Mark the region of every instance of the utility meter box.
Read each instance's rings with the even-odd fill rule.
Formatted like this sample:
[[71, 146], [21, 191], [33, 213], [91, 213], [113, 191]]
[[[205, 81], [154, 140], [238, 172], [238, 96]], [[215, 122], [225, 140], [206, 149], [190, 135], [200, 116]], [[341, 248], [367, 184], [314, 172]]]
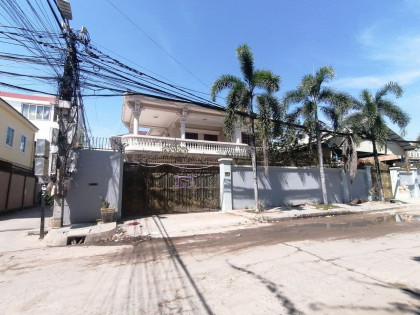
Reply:
[[58, 102], [58, 108], [65, 109], [70, 109], [71, 107], [71, 103], [70, 101], [60, 100]]

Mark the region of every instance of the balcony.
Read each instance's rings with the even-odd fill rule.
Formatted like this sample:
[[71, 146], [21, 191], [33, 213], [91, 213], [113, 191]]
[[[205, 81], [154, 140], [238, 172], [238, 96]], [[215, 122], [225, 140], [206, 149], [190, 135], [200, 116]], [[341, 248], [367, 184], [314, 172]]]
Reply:
[[420, 160], [420, 151], [408, 151], [407, 154], [408, 158], [412, 160]]
[[249, 145], [245, 144], [241, 144], [225, 142], [218, 142], [199, 140], [186, 139], [184, 140], [177, 138], [161, 137], [137, 135], [125, 135], [119, 137], [113, 137], [113, 142], [120, 142], [124, 147], [125, 153], [154, 152], [181, 153], [195, 154], [225, 157], [250, 157]]

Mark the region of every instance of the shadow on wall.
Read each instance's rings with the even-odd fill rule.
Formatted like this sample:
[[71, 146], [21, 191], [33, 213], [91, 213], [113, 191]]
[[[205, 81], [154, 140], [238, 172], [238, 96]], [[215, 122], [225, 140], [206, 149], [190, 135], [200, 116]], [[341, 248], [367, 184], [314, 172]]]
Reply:
[[[271, 167], [268, 174], [265, 174], [262, 168], [258, 171], [260, 201], [267, 207], [285, 206], [296, 205], [304, 203], [318, 203], [322, 202], [322, 195], [319, 168], [301, 168]], [[252, 208], [254, 204], [252, 170], [248, 167], [232, 167], [233, 197], [233, 209]], [[346, 201], [343, 190], [345, 186], [350, 187], [350, 183], [347, 174], [343, 178], [341, 169], [325, 169], [326, 184], [328, 199], [330, 203], [342, 203]], [[367, 179], [363, 176], [365, 172], [361, 171], [357, 182], [358, 186], [367, 187]], [[362, 188], [359, 193], [358, 189], [353, 189], [353, 194], [359, 194], [365, 196], [369, 193], [367, 188]], [[347, 181], [346, 185], [342, 181]]]
[[100, 211], [101, 205], [100, 195], [110, 202], [110, 205], [116, 207], [116, 212], [113, 219], [120, 219], [121, 211], [121, 199], [120, 194], [122, 183], [122, 156], [120, 152], [89, 150], [80, 150], [77, 165], [77, 171], [74, 175], [66, 199], [64, 218], [64, 225], [74, 224], [75, 223], [94, 222], [101, 217]]

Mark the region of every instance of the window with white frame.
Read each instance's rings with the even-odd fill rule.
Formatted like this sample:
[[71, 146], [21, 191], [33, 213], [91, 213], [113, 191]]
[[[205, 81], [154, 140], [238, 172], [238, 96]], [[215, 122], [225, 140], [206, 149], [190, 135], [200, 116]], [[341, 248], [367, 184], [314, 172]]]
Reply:
[[22, 104], [22, 115], [27, 118], [31, 120], [50, 120], [51, 114], [51, 106], [47, 105], [40, 105], [26, 104]]
[[26, 136], [22, 135], [21, 136], [20, 147], [20, 151], [23, 152], [25, 152], [26, 148], [26, 138], [27, 140]]
[[6, 145], [10, 147], [13, 147], [14, 131], [14, 129], [10, 127], [7, 128], [6, 137]]

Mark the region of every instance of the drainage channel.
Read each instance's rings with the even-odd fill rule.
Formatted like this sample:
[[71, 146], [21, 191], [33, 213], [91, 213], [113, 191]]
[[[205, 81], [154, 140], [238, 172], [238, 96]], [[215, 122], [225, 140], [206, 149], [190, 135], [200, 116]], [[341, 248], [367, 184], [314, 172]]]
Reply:
[[72, 236], [67, 238], [67, 245], [79, 245], [84, 243], [85, 241], [86, 236]]

